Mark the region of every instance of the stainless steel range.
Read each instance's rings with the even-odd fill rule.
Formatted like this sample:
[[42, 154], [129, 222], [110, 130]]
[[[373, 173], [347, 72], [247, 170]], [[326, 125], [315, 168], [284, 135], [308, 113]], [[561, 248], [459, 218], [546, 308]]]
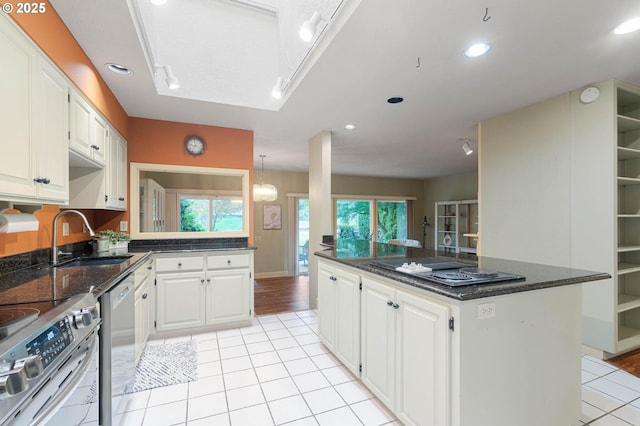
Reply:
[[[26, 272], [23, 282], [4, 283], [0, 289], [0, 425], [21, 425], [46, 424], [93, 369], [95, 373], [99, 326], [101, 322], [98, 302], [90, 292], [82, 291], [74, 295], [62, 288], [57, 291], [52, 286], [48, 271], [31, 271]], [[73, 424], [72, 420], [66, 417], [66, 424]]]
[[428, 281], [455, 287], [459, 286], [485, 284], [514, 281], [521, 281], [526, 278], [520, 275], [497, 271], [485, 270], [478, 268], [473, 265], [442, 258], [424, 257], [426, 258], [408, 258], [377, 260], [370, 263], [372, 266], [407, 274]]

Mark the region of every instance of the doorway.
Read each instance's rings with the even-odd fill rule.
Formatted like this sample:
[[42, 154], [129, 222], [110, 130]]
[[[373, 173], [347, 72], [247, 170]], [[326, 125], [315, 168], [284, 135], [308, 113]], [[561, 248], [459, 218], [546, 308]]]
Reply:
[[297, 258], [295, 263], [296, 267], [295, 275], [308, 275], [309, 269], [309, 198], [296, 198], [295, 208], [296, 212], [296, 223], [295, 242], [297, 246], [296, 254]]

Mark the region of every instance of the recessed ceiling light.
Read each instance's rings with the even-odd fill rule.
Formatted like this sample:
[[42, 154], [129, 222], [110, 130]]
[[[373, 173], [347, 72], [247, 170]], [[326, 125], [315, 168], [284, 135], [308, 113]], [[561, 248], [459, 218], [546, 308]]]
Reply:
[[387, 98], [387, 102], [391, 104], [395, 104], [400, 103], [404, 101], [404, 98], [402, 97], [392, 97], [388, 99]]
[[114, 73], [122, 75], [132, 75], [133, 71], [129, 68], [125, 66], [118, 64], [112, 63], [108, 63], [106, 64], [105, 65], [106, 69]]
[[617, 35], [621, 35], [630, 33], [636, 31], [640, 29], [640, 17], [637, 17], [624, 22], [616, 27], [613, 32]]
[[159, 6], [163, 5], [167, 3], [167, 0], [150, 0], [150, 2], [154, 5]]
[[343, 127], [347, 130], [353, 130], [357, 127], [355, 125], [351, 124], [347, 124]]
[[486, 54], [490, 51], [491, 47], [489, 44], [485, 43], [476, 43], [468, 48], [464, 53], [465, 56], [469, 58], [473, 58], [485, 55]]

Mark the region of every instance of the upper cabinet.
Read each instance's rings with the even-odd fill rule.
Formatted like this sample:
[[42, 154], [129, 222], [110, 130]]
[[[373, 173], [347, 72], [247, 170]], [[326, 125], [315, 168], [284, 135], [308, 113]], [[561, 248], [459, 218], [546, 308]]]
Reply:
[[[104, 124], [104, 141], [103, 148], [99, 150], [93, 149], [89, 152], [93, 154], [93, 159], [83, 157], [81, 158], [72, 150], [69, 154], [72, 164], [70, 171], [70, 198], [69, 205], [74, 208], [91, 209], [126, 210], [127, 206], [127, 145], [125, 140], [117, 131], [97, 115], [88, 122], [94, 124], [94, 130], [100, 130], [97, 134], [102, 134], [102, 124]], [[93, 160], [99, 152], [107, 155], [103, 158], [104, 166], [98, 167]]]
[[108, 126], [106, 122], [82, 96], [77, 91], [72, 89], [70, 95], [70, 136], [69, 147], [73, 166], [98, 167], [105, 165], [107, 138], [108, 140]]
[[2, 200], [25, 202], [44, 202], [56, 204], [66, 204], [68, 200], [68, 151], [67, 147], [68, 123], [68, 84], [66, 80], [13, 24], [5, 17], [0, 19], [0, 55], [3, 59], [3, 65], [0, 69], [0, 91], [2, 98], [0, 106], [0, 196]]
[[117, 133], [114, 129], [110, 128], [109, 131], [107, 149], [108, 147], [108, 167], [105, 168], [106, 180], [106, 195], [105, 200], [107, 208], [111, 209], [126, 210], [127, 204], [127, 144], [124, 138]]

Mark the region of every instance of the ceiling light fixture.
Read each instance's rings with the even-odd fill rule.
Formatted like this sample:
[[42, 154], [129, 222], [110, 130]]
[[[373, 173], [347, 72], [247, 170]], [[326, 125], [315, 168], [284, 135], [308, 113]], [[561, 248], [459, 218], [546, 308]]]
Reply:
[[169, 89], [174, 90], [180, 88], [180, 84], [179, 81], [173, 73], [171, 67], [168, 65], [166, 65], [162, 67], [164, 71], [166, 76], [165, 81]]
[[640, 30], [640, 17], [637, 17], [624, 22], [616, 27], [613, 31], [614, 34], [619, 35], [627, 34], [635, 31]]
[[160, 6], [161, 6], [167, 3], [167, 0], [150, 0], [150, 1], [153, 5]]
[[282, 77], [278, 77], [274, 86], [273, 86], [271, 94], [273, 98], [277, 99], [281, 99], [283, 94], [284, 86], [284, 81]]
[[471, 140], [467, 138], [463, 138], [465, 139], [459, 139], [459, 142], [463, 142], [462, 148], [464, 152], [467, 156], [472, 154], [474, 152], [469, 143]]
[[308, 20], [304, 21], [304, 22], [300, 28], [299, 33], [300, 38], [307, 43], [312, 41], [316, 33], [317, 27], [321, 19], [320, 14], [316, 11], [314, 11], [312, 17]]
[[129, 68], [125, 66], [119, 64], [113, 63], [107, 63], [106, 65], [105, 63], [105, 68], [114, 73], [122, 75], [132, 75], [133, 71]]
[[347, 124], [343, 127], [347, 130], [353, 130], [357, 127], [355, 125], [351, 124]]
[[263, 180], [264, 170], [264, 159], [267, 155], [260, 155], [262, 163], [261, 172], [261, 180], [260, 184], [254, 184], [253, 189], [253, 194], [254, 202], [262, 202], [260, 201], [271, 202], [277, 200], [277, 189], [274, 185], [268, 184], [264, 184]]
[[469, 47], [464, 53], [465, 57], [470, 58], [474, 58], [482, 56], [488, 53], [491, 49], [490, 44], [486, 43], [476, 43]]

